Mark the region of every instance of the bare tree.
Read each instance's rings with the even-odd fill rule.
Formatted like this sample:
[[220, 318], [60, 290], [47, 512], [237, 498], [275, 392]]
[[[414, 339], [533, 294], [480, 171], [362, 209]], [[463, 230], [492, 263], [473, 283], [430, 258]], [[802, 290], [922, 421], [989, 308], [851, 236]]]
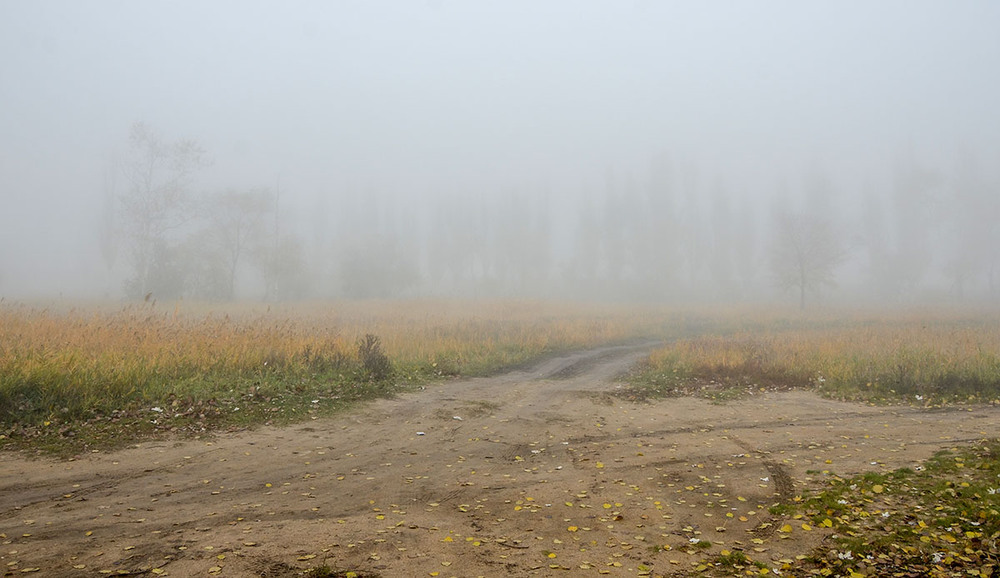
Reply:
[[254, 243], [259, 244], [265, 236], [265, 217], [272, 209], [269, 190], [263, 189], [240, 191], [230, 189], [215, 195], [209, 200], [210, 240], [222, 253], [225, 266], [225, 298], [233, 299], [236, 292], [236, 283], [241, 263], [248, 252], [255, 249]]
[[308, 270], [303, 245], [300, 239], [292, 233], [279, 236], [276, 242], [261, 245], [255, 254], [256, 262], [265, 280], [266, 287], [265, 301], [277, 301], [302, 298], [308, 291]]
[[842, 247], [829, 221], [821, 217], [800, 213], [781, 212], [777, 217], [774, 240], [771, 256], [771, 267], [775, 282], [781, 288], [786, 290], [793, 289], [798, 290], [800, 308], [805, 310], [807, 293], [814, 293], [825, 287], [835, 286], [834, 277], [835, 269], [846, 259], [846, 252]]
[[940, 217], [948, 212], [942, 198], [945, 181], [944, 175], [923, 165], [914, 158], [912, 152], [907, 152], [897, 161], [893, 176], [893, 184], [890, 193], [886, 225], [892, 232], [890, 250], [884, 263], [879, 268], [882, 277], [881, 284], [890, 288], [892, 293], [901, 298], [912, 299], [916, 294], [920, 285], [926, 280], [935, 260], [935, 239], [940, 237], [943, 221]]
[[113, 270], [117, 258], [118, 248], [116, 234], [116, 207], [118, 200], [116, 185], [118, 168], [112, 161], [106, 169], [104, 175], [104, 196], [100, 223], [98, 233], [98, 241], [102, 257], [109, 273]]
[[952, 289], [958, 298], [970, 297], [966, 292], [974, 289], [973, 282], [982, 279], [985, 283], [985, 297], [995, 300], [998, 295], [997, 267], [1000, 263], [1000, 199], [996, 185], [990, 182], [972, 153], [964, 150], [960, 157], [951, 186], [946, 187], [947, 201], [942, 204], [946, 218], [943, 229], [944, 236], [942, 245], [945, 249], [944, 262], [945, 270], [952, 278]]
[[127, 293], [134, 297], [148, 295], [156, 289], [152, 280], [165, 277], [154, 269], [167, 261], [159, 258], [172, 252], [170, 234], [183, 226], [190, 219], [189, 202], [189, 191], [193, 175], [207, 164], [204, 151], [197, 142], [190, 140], [165, 142], [159, 133], [144, 123], [138, 122], [131, 127], [129, 138], [129, 152], [119, 166], [129, 188], [119, 197], [123, 216], [123, 232], [135, 274], [127, 284]]

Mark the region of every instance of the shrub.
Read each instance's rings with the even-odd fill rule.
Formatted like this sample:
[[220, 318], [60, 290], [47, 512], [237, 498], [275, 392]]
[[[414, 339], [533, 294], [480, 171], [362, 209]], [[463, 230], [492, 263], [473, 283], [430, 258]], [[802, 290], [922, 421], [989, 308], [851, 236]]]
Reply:
[[392, 365], [390, 360], [383, 352], [380, 339], [376, 336], [369, 333], [359, 340], [358, 349], [358, 356], [367, 379], [374, 382], [381, 382], [392, 376]]

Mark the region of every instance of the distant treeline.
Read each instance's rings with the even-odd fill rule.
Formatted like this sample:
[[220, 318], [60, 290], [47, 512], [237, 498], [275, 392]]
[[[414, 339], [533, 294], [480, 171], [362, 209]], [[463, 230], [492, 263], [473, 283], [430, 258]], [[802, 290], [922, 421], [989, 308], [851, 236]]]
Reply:
[[416, 197], [395, 191], [329, 192], [307, 207], [290, 206], [275, 187], [197, 193], [197, 177], [207, 155], [195, 141], [169, 142], [140, 122], [133, 127], [129, 151], [109, 173], [101, 247], [110, 270], [123, 274], [125, 293], [132, 298], [233, 300], [240, 299], [387, 298], [420, 296], [515, 297], [640, 300], [658, 302], [787, 300], [805, 306], [821, 300], [913, 303], [925, 300], [997, 301], [1000, 296], [1000, 186], [980, 172], [971, 159], [946, 175], [907, 158], [886, 169], [888, 186], [853, 196], [862, 202], [847, 204], [829, 177], [814, 171], [799, 187], [779, 187], [766, 199], [720, 184], [707, 187], [666, 161], [654, 163], [646, 175], [609, 176], [579, 196], [554, 195], [543, 187], [500, 194], [465, 193]]

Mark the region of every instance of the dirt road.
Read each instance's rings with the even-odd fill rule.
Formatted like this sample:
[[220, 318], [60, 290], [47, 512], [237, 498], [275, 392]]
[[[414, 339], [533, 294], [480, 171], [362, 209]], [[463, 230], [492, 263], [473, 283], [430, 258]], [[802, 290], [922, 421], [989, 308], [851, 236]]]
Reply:
[[933, 411], [902, 407], [872, 407], [824, 400], [808, 392], [763, 393], [719, 406], [695, 397], [636, 403], [613, 396], [615, 379], [649, 351], [651, 345], [603, 349], [552, 359], [533, 368], [500, 376], [435, 384], [422, 391], [368, 404], [352, 413], [281, 429], [267, 428], [200, 441], [148, 443], [122, 452], [90, 454], [73, 461], [30, 460], [0, 453], [0, 570], [11, 576], [37, 568], [36, 575], [291, 576], [323, 565], [368, 576], [684, 575], [708, 553], [741, 547], [754, 559], [775, 564], [820, 544], [823, 531], [776, 535], [768, 506], [796, 495], [831, 471], [842, 475], [914, 465], [937, 450], [1000, 433], [1000, 409], [983, 407]]

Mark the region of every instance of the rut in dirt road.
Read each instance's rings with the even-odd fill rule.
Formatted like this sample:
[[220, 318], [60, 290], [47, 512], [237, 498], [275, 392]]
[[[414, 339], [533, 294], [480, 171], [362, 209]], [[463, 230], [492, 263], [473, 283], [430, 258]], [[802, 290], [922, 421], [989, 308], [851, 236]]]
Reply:
[[723, 548], [741, 548], [758, 559], [773, 560], [807, 551], [822, 542], [823, 531], [780, 538], [772, 533], [779, 522], [767, 509], [822, 481], [824, 469], [843, 474], [910, 466], [958, 440], [1000, 435], [996, 407], [933, 412], [910, 407], [871, 407], [822, 399], [807, 391], [764, 393], [721, 405], [697, 397], [634, 402], [615, 396], [616, 380], [657, 345], [646, 343], [563, 355], [505, 375], [434, 383], [424, 390], [366, 404], [351, 412], [283, 428], [267, 428], [205, 440], [147, 443], [130, 450], [58, 462], [0, 454], [0, 556], [7, 572], [38, 568], [38, 576], [92, 576], [96, 572], [173, 575], [292, 576], [320, 566], [372, 576], [523, 576], [564, 572], [635, 575], [641, 567], [662, 575], [688, 572], [691, 563]]

